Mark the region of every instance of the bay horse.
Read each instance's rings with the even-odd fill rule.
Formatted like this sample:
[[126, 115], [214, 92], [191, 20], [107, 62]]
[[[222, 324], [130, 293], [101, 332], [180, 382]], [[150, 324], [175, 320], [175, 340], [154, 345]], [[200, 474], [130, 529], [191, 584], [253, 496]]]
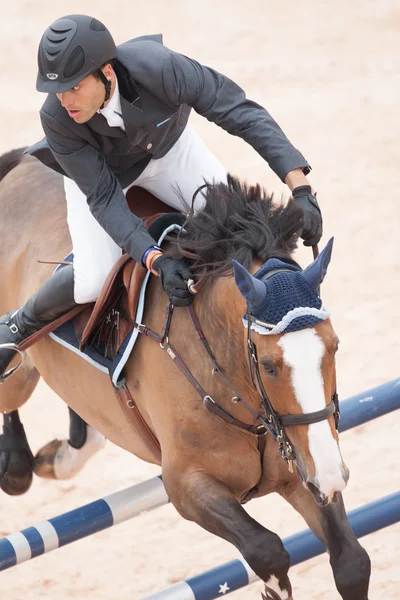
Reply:
[[[255, 521], [242, 507], [247, 500], [277, 492], [298, 511], [328, 550], [337, 590], [344, 600], [367, 600], [371, 562], [350, 527], [341, 495], [349, 475], [339, 449], [337, 429], [339, 414], [336, 390], [335, 355], [338, 343], [331, 321], [319, 298], [319, 288], [328, 267], [332, 243], [303, 272], [292, 257], [302, 228], [303, 214], [292, 199], [286, 206], [277, 205], [259, 186], [250, 187], [229, 176], [228, 183], [206, 186], [204, 209], [188, 217], [182, 231], [167, 243], [168, 252], [182, 256], [195, 276], [197, 293], [192, 308], [173, 309], [166, 344], [159, 345], [149, 336], [140, 335], [125, 369], [126, 382], [144, 419], [160, 443], [162, 475], [167, 494], [181, 515], [233, 544], [264, 583], [264, 600], [292, 600], [293, 594], [289, 577], [290, 558], [277, 534]], [[20, 151], [0, 157], [0, 172], [5, 173], [0, 184], [0, 260], [3, 272], [0, 300], [1, 314], [22, 304], [53, 271], [50, 265], [37, 266], [37, 258], [62, 258], [70, 252], [62, 177]], [[28, 357], [19, 371], [0, 387], [0, 410], [7, 414], [19, 408], [30, 397], [39, 376], [85, 421], [111, 441], [145, 461], [156, 462], [144, 441], [135, 434], [117, 401], [109, 377], [46, 336], [28, 350]], [[157, 277], [150, 278], [142, 327], [153, 332], [163, 331], [167, 301]], [[175, 366], [177, 355], [185, 368]]]

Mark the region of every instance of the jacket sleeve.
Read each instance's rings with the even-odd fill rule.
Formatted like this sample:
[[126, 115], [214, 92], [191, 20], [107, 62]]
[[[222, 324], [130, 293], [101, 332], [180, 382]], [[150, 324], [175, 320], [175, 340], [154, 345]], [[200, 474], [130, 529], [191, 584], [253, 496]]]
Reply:
[[44, 131], [50, 148], [55, 158], [66, 174], [75, 182], [86, 197], [91, 212], [95, 218], [117, 245], [126, 250], [133, 259], [140, 262], [145, 251], [156, 243], [144, 227], [141, 219], [137, 217], [130, 211], [120, 184], [106, 163], [102, 154], [74, 134], [48, 114], [42, 111], [40, 115]]
[[288, 173], [293, 169], [302, 168], [305, 175], [312, 169], [303, 156], [291, 143], [267, 110], [255, 102], [247, 99], [243, 90], [234, 82], [227, 77], [210, 68], [206, 67], [183, 55], [170, 51], [165, 57], [162, 73], [164, 92], [169, 101], [176, 105], [187, 104], [195, 109], [201, 115], [212, 121], [231, 134], [240, 137], [247, 142], [266, 160], [270, 167], [283, 181]]

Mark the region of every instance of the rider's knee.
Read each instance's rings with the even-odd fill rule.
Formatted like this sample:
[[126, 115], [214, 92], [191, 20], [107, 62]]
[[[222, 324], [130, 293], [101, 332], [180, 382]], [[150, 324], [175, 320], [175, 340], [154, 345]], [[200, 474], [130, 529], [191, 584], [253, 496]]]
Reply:
[[82, 278], [75, 276], [74, 291], [74, 299], [77, 304], [83, 304], [93, 302], [95, 302], [100, 294], [108, 273], [100, 272], [93, 272], [89, 275]]

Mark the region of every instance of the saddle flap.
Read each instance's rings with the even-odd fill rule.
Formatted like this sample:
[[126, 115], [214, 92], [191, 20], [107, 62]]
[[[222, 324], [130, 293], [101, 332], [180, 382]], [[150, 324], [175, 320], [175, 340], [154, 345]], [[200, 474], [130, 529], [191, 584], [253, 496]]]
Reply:
[[80, 344], [81, 348], [88, 343], [97, 325], [105, 320], [109, 312], [116, 304], [124, 289], [123, 274], [123, 270], [125, 266], [131, 259], [128, 254], [124, 254], [116, 263], [110, 272], [95, 304], [91, 315], [83, 332]]

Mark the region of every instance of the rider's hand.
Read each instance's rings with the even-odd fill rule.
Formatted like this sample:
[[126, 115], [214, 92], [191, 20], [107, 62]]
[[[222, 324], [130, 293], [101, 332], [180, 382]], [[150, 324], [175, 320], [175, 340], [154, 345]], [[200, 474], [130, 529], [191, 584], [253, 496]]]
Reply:
[[303, 185], [295, 188], [292, 193], [293, 197], [298, 205], [303, 209], [304, 215], [304, 224], [301, 236], [304, 241], [304, 246], [316, 246], [320, 240], [322, 235], [322, 217], [320, 209], [315, 196], [312, 192], [311, 186], [307, 185]]
[[188, 268], [179, 260], [177, 260], [168, 255], [164, 254], [155, 259], [152, 265], [152, 270], [156, 271], [160, 278], [163, 289], [167, 294], [171, 303], [179, 307], [186, 306], [192, 302], [194, 297], [188, 288], [187, 283], [188, 279], [193, 279], [193, 276]]

